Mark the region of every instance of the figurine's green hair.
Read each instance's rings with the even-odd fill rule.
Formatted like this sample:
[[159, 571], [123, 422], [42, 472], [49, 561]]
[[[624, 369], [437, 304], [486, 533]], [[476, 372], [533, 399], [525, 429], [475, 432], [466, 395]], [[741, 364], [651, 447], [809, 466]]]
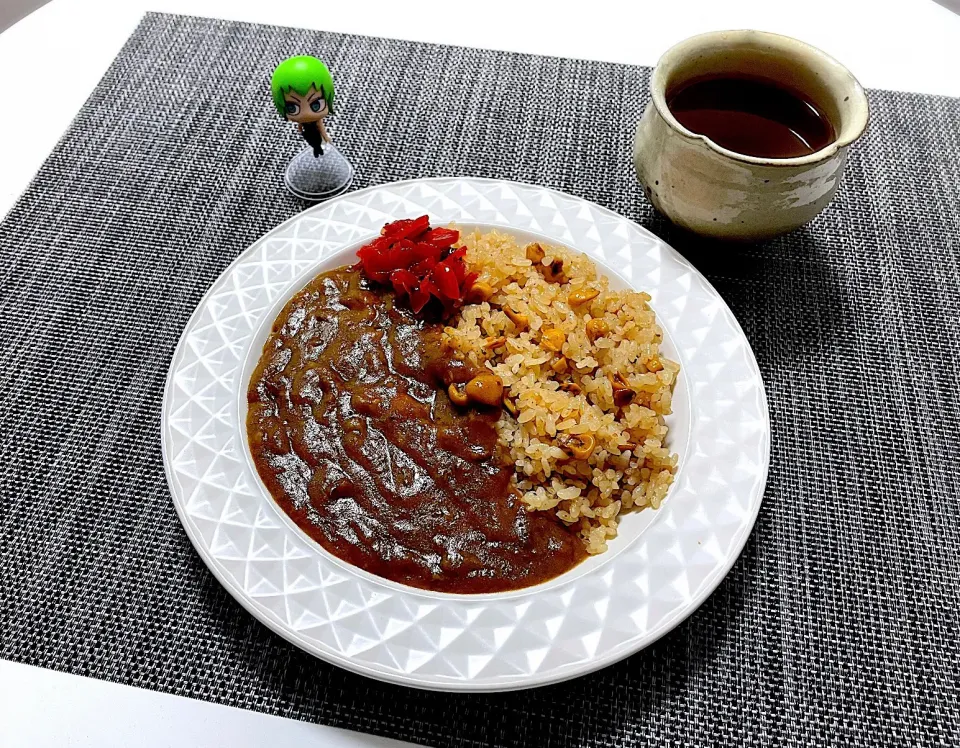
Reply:
[[306, 96], [312, 86], [322, 93], [330, 113], [334, 114], [334, 89], [332, 76], [326, 65], [318, 59], [310, 56], [297, 56], [287, 59], [278, 65], [272, 76], [271, 87], [273, 100], [280, 116], [286, 119], [284, 95], [292, 89], [302, 96]]

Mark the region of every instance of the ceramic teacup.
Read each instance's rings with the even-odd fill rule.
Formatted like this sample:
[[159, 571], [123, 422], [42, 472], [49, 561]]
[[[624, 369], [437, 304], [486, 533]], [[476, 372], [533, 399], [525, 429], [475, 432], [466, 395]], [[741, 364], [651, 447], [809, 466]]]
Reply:
[[[660, 59], [652, 75], [649, 102], [638, 125], [634, 143], [634, 162], [640, 182], [653, 205], [673, 222], [696, 233], [715, 238], [750, 241], [768, 238], [796, 229], [813, 218], [832, 200], [845, 166], [849, 146], [864, 133], [868, 119], [868, 103], [861, 85], [845, 67], [815, 47], [785, 36], [760, 31], [742, 30], [713, 32], [692, 37], [672, 47]], [[736, 153], [681, 125], [666, 104], [668, 91], [695, 79], [719, 75], [746, 76], [764, 79], [806, 95], [832, 124], [836, 137], [827, 146], [808, 155], [789, 158], [767, 158]]]

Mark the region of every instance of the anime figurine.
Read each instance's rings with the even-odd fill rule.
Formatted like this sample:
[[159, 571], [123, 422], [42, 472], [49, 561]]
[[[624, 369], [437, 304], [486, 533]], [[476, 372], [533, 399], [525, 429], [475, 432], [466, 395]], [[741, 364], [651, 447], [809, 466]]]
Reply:
[[272, 73], [271, 92], [274, 105], [282, 118], [297, 124], [299, 132], [310, 147], [295, 157], [288, 167], [285, 177], [286, 186], [296, 196], [311, 200], [323, 199], [344, 191], [352, 181], [354, 169], [333, 145], [324, 123], [325, 118], [334, 114], [334, 86], [331, 72], [321, 60], [310, 56], [294, 56], [280, 63]]
[[274, 103], [281, 117], [298, 124], [298, 129], [306, 141], [313, 149], [315, 158], [323, 154], [322, 144], [332, 142], [322, 122], [326, 116], [333, 114], [334, 90], [332, 77], [326, 65], [316, 57], [298, 56], [287, 59], [276, 68], [272, 76], [271, 87]]

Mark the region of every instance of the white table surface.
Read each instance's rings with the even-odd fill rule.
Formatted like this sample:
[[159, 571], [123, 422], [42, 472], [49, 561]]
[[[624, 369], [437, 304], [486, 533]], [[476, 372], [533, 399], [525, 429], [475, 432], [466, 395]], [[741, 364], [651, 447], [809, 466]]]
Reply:
[[51, 671], [0, 660], [0, 747], [12, 748], [260, 748], [401, 748], [409, 743], [252, 712], [244, 710]]
[[[960, 0], [844, 0], [806, 0], [800, 3], [771, 0], [690, 0], [668, 2], [595, 0], [590, 3], [489, 0], [481, 3], [328, 1], [318, 2], [251, 0], [54, 0], [0, 35], [0, 165], [0, 216], [9, 210], [109, 65], [145, 11], [152, 10], [389, 37], [650, 65], [673, 43], [698, 32], [728, 28], [757, 28], [791, 35], [824, 49], [850, 68], [866, 87], [960, 96], [960, 17], [943, 6], [960, 9]], [[152, 748], [168, 745], [243, 748], [265, 745], [329, 746], [333, 748], [381, 748], [398, 744], [351, 733], [0, 661], [0, 744], [5, 748], [59, 746], [138, 746]], [[58, 80], [57, 96], [31, 96], [33, 81]], [[58, 712], [67, 719], [48, 719]]]

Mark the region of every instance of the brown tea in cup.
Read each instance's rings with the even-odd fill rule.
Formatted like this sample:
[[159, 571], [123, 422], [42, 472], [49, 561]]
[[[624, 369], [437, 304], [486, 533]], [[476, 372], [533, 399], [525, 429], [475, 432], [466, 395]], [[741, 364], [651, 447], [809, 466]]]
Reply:
[[836, 139], [836, 132], [831, 122], [808, 96], [767, 79], [743, 75], [716, 75], [699, 77], [668, 90], [666, 98], [668, 108], [683, 126], [710, 139], [721, 146], [735, 152], [762, 158], [793, 158], [818, 152]]
[[863, 134], [868, 120], [868, 103], [863, 90], [850, 71], [820, 50], [788, 37], [752, 29], [704, 33], [678, 43], [662, 56], [650, 78], [650, 100], [638, 124], [634, 138], [633, 159], [639, 181], [652, 205], [676, 224], [703, 236], [740, 241], [764, 240], [797, 228], [816, 216], [831, 201], [839, 183], [851, 144]]

